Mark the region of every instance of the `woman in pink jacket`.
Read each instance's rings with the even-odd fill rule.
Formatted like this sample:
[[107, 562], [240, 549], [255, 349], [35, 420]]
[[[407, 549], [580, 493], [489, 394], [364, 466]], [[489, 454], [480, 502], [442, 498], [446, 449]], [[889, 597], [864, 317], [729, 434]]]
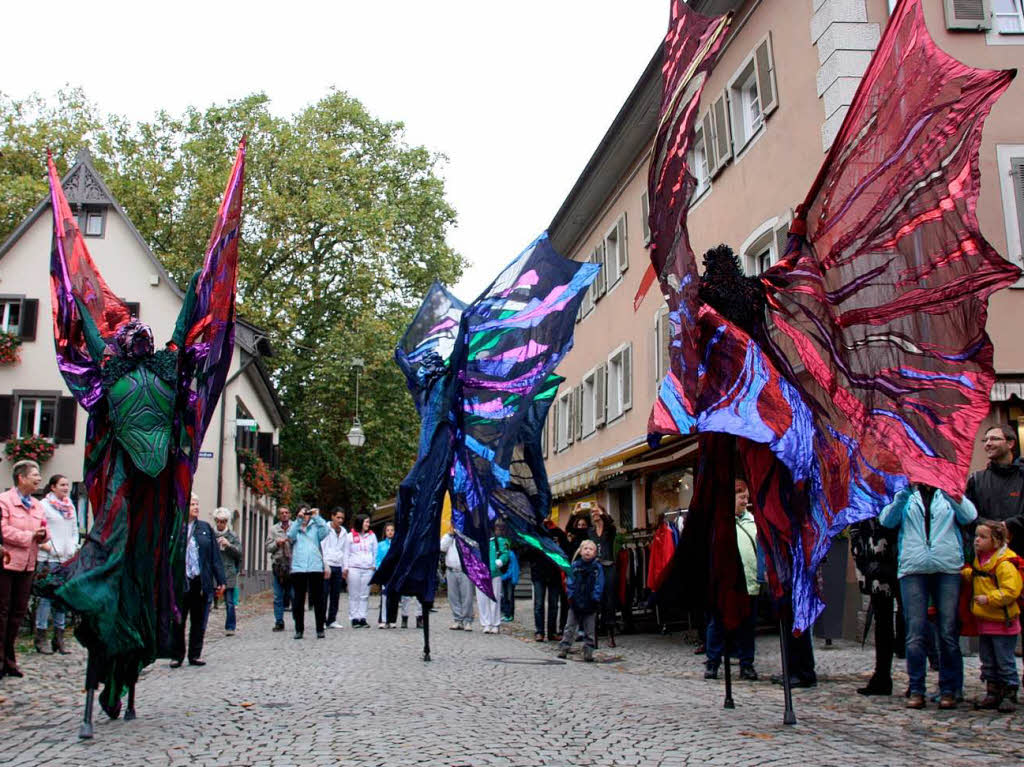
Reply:
[[0, 675], [22, 677], [15, 660], [15, 641], [22, 622], [27, 612], [39, 544], [49, 539], [44, 510], [40, 502], [32, 496], [42, 481], [38, 464], [33, 461], [18, 461], [13, 468], [14, 487], [0, 494], [0, 530], [6, 555], [10, 557], [0, 570], [0, 635], [3, 639], [3, 654]]

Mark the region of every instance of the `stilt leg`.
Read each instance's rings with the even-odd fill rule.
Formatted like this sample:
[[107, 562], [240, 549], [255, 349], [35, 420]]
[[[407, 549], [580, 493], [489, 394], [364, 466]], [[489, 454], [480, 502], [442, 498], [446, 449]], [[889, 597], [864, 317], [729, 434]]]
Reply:
[[781, 655], [782, 673], [784, 696], [784, 724], [789, 725], [797, 724], [792, 702], [792, 693], [790, 681], [790, 676], [788, 660], [786, 625], [784, 621], [780, 620], [780, 637]]
[[132, 721], [136, 719], [135, 702], [136, 683], [134, 682], [129, 685], [128, 696], [128, 701], [127, 708], [124, 714], [124, 721]]
[[422, 624], [424, 641], [423, 660], [427, 662], [431, 661], [429, 638], [429, 616], [432, 603], [421, 602], [422, 614]]
[[79, 732], [79, 739], [93, 739], [94, 731], [92, 720], [92, 716], [95, 693], [95, 689], [87, 689], [83, 718]]
[[725, 683], [725, 698], [723, 708], [730, 709], [735, 709], [732, 693], [731, 664], [728, 640], [725, 645], [724, 661]]

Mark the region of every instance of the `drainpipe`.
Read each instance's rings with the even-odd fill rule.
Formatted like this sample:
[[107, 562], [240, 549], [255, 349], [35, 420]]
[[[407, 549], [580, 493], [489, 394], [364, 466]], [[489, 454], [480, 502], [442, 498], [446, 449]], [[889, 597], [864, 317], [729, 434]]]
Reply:
[[219, 430], [219, 447], [217, 455], [218, 466], [217, 471], [217, 507], [222, 506], [223, 485], [224, 441], [226, 426], [226, 409], [227, 405], [225, 395], [230, 384], [246, 371], [245, 370], [257, 360], [257, 356], [253, 355], [232, 375], [226, 379], [222, 392], [221, 408]]

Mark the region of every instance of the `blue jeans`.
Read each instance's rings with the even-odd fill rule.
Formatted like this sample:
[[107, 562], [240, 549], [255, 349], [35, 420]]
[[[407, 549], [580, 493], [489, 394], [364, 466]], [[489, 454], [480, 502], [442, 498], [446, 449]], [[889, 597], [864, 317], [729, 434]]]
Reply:
[[291, 584], [286, 584], [282, 585], [275, 576], [271, 577], [274, 596], [273, 601], [273, 610], [276, 624], [282, 624], [284, 620], [284, 615], [286, 595], [290, 598], [291, 594]]
[[66, 626], [66, 613], [60, 608], [51, 604], [51, 600], [44, 598], [40, 598], [36, 607], [35, 620], [35, 625], [38, 630], [46, 630], [48, 627], [48, 622], [52, 606], [52, 611], [54, 626], [57, 629], [63, 630]]
[[941, 695], [956, 695], [962, 687], [963, 675], [963, 663], [959, 645], [957, 629], [957, 608], [961, 579], [959, 574], [932, 573], [907, 575], [899, 578], [906, 620], [906, 662], [911, 694], [926, 694], [927, 657], [925, 636], [928, 626], [928, 607], [930, 602], [937, 608], [936, 624], [939, 656], [939, 687]]
[[224, 596], [226, 614], [225, 631], [234, 631], [236, 628], [236, 614], [235, 610], [238, 603], [238, 587], [227, 587]]
[[[757, 614], [757, 608], [756, 597], [751, 598], [750, 614], [730, 637], [741, 667], [753, 667], [755, 652], [755, 637]], [[706, 634], [706, 661], [708, 666], [712, 666], [717, 669], [720, 663], [725, 650], [727, 635], [720, 618], [712, 614], [708, 623]]]
[[508, 580], [501, 580], [502, 592], [500, 596], [500, 610], [503, 618], [510, 619], [514, 619], [515, 603], [515, 584]]
[[981, 634], [979, 638], [979, 654], [981, 662], [981, 680], [986, 681], [991, 681], [1015, 688], [1019, 686], [1019, 679], [1016, 666], [1015, 649], [1019, 635], [995, 635]]

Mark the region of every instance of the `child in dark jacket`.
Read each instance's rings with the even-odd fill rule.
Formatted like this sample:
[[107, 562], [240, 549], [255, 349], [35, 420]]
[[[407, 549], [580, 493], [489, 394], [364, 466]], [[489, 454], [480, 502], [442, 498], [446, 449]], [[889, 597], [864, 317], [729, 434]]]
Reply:
[[571, 572], [567, 580], [569, 609], [567, 621], [559, 647], [558, 658], [565, 658], [576, 637], [577, 629], [581, 626], [584, 633], [584, 644], [583, 659], [587, 662], [593, 662], [593, 651], [596, 646], [596, 617], [601, 605], [604, 588], [604, 579], [602, 567], [596, 558], [597, 550], [595, 543], [586, 539], [579, 547], [578, 556], [573, 563]]

